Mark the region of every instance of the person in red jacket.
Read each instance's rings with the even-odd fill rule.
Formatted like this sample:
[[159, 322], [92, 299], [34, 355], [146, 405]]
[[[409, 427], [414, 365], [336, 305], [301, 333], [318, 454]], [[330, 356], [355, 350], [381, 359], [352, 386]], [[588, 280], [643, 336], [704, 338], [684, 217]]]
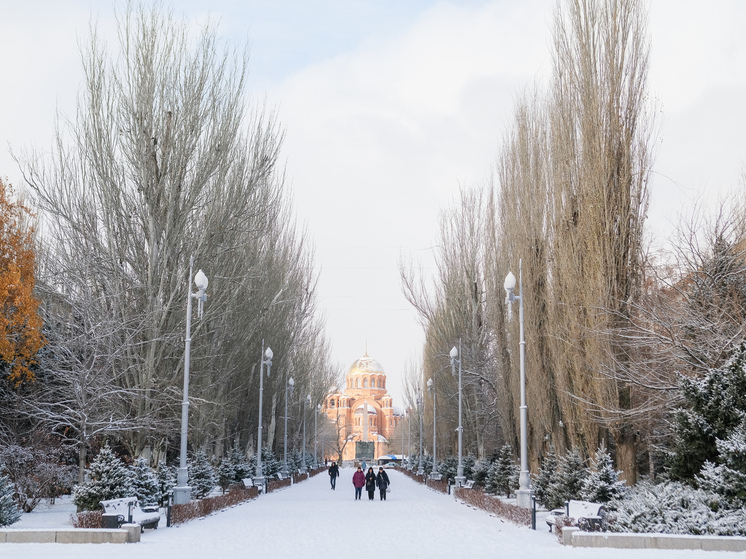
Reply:
[[360, 466], [358, 466], [357, 471], [353, 474], [352, 481], [355, 488], [355, 500], [361, 499], [362, 489], [365, 484], [365, 476]]

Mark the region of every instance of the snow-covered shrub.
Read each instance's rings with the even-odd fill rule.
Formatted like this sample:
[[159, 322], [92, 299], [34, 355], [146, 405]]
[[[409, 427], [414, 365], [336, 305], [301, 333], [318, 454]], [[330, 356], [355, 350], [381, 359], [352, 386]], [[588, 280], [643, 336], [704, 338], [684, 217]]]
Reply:
[[509, 444], [505, 444], [501, 449], [499, 455], [492, 465], [488, 473], [485, 483], [485, 493], [493, 495], [501, 495], [508, 497], [518, 486], [518, 469], [513, 458], [512, 448]]
[[475, 462], [472, 477], [475, 486], [480, 487], [484, 487], [492, 464], [490, 460], [486, 459], [481, 459]]
[[0, 526], [8, 526], [16, 522], [21, 516], [21, 511], [13, 499], [14, 487], [10, 480], [6, 475], [2, 474], [0, 477]]
[[[262, 450], [262, 472], [263, 476], [271, 476], [281, 471], [282, 467], [282, 462], [277, 459], [275, 455], [269, 447], [264, 447]], [[302, 462], [302, 453], [296, 449], [294, 449], [288, 456], [288, 467], [290, 471], [296, 471], [300, 469]], [[253, 455], [248, 463], [249, 471], [253, 474], [256, 470], [256, 455]]]
[[165, 506], [168, 501], [168, 496], [176, 485], [177, 481], [177, 468], [175, 467], [168, 466], [164, 460], [157, 465], [156, 475], [158, 487], [158, 502], [160, 506]]
[[609, 531], [643, 533], [650, 532], [676, 534], [746, 535], [746, 510], [742, 509], [732, 510], [721, 507], [717, 497], [700, 489], [694, 489], [679, 482], [670, 482], [654, 485], [648, 482], [642, 482], [628, 490], [624, 498], [612, 500], [609, 504], [610, 511], [606, 518]]
[[192, 495], [196, 498], [200, 499], [208, 495], [217, 486], [217, 477], [214, 469], [203, 450], [199, 450], [193, 456], [188, 465], [188, 484], [192, 490]]
[[554, 445], [550, 445], [548, 453], [542, 460], [538, 475], [533, 476], [533, 484], [534, 494], [538, 503], [548, 509], [555, 508], [549, 506], [549, 487], [557, 474], [558, 466], [558, 462]]
[[[731, 440], [731, 434], [739, 430], [746, 416], [746, 343], [742, 343], [724, 367], [708, 371], [702, 378], [695, 379], [684, 377], [679, 377], [679, 388], [685, 404], [674, 413], [672, 427], [674, 436], [672, 448], [668, 461], [668, 472], [671, 478], [677, 480], [693, 480], [706, 461], [716, 464], [723, 464], [725, 460], [720, 451], [724, 441]], [[740, 466], [728, 465], [728, 467], [746, 474], [746, 464], [742, 460]], [[742, 449], [746, 444], [741, 436], [740, 441], [735, 439], [736, 446]]]
[[159, 504], [160, 491], [157, 477], [144, 458], [139, 458], [129, 467], [131, 494], [137, 497], [141, 505], [153, 506]]
[[75, 486], [73, 493], [73, 503], [77, 506], [78, 512], [88, 510], [92, 511], [100, 508], [100, 501], [105, 500], [125, 497], [131, 495], [130, 477], [126, 466], [113, 452], [110, 447], [105, 446], [90, 465], [89, 470], [91, 481]]
[[218, 479], [218, 485], [220, 486], [223, 493], [232, 485], [235, 483], [236, 471], [235, 465], [229, 456], [224, 456], [219, 465], [216, 471]]
[[717, 439], [716, 444], [722, 463], [716, 464], [706, 461], [696, 479], [698, 486], [702, 489], [719, 495], [723, 499], [723, 504], [729, 508], [736, 509], [746, 506], [746, 419], [744, 419], [738, 427], [731, 432], [726, 440]]
[[583, 481], [588, 474], [584, 461], [579, 451], [573, 448], [568, 451], [559, 461], [557, 474], [551, 481], [547, 490], [547, 508], [551, 509], [564, 507], [564, 503], [569, 500], [577, 500], [581, 499], [581, 492]]
[[253, 472], [250, 467], [249, 463], [247, 462], [245, 452], [241, 450], [238, 444], [234, 444], [231, 450], [230, 458], [234, 468], [235, 475], [234, 480], [236, 483], [240, 483], [244, 478], [251, 477]]
[[458, 457], [452, 456], [448, 456], [438, 463], [438, 472], [442, 475], [443, 479], [451, 480], [452, 484], [455, 480], [458, 464]]
[[580, 493], [583, 500], [599, 503], [605, 503], [622, 497], [626, 491], [626, 486], [624, 482], [619, 480], [619, 472], [614, 469], [613, 463], [611, 457], [606, 449], [605, 444], [602, 443], [595, 453], [595, 457], [591, 461], [591, 466], [587, 477], [582, 481], [582, 485]]

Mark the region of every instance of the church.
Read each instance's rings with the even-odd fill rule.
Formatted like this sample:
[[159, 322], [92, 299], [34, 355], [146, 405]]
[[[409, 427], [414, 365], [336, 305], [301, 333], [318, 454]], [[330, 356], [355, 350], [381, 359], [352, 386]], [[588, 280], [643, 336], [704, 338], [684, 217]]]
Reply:
[[364, 356], [354, 362], [347, 373], [344, 391], [329, 395], [326, 399], [323, 411], [327, 418], [335, 427], [337, 435], [337, 449], [328, 455], [336, 458], [337, 453], [341, 453], [340, 460], [344, 463], [366, 460], [371, 461], [390, 453], [389, 442], [403, 420], [402, 411], [394, 408], [392, 400], [386, 389], [386, 375], [380, 363], [368, 356], [367, 351]]

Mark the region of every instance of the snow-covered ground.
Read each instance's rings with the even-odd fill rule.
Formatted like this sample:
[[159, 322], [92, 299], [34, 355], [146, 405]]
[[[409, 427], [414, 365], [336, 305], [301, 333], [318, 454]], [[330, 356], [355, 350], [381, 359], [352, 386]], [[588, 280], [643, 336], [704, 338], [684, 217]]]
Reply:
[[[590, 549], [562, 547], [542, 521], [537, 531], [515, 525], [455, 501], [452, 497], [432, 491], [395, 471], [389, 471], [393, 489], [387, 501], [355, 500], [351, 480], [353, 469], [343, 470], [335, 491], [330, 490], [328, 477], [322, 474], [307, 481], [202, 519], [176, 527], [145, 531], [140, 544], [0, 544], [0, 559], [85, 559], [89, 558], [124, 559], [215, 559], [291, 557], [317, 558], [340, 557], [468, 558], [615, 559], [691, 559], [725, 557], [746, 557], [746, 553], [685, 551]], [[51, 508], [43, 506], [33, 513], [24, 516], [13, 528], [69, 526], [68, 518], [71, 507], [64, 502]]]

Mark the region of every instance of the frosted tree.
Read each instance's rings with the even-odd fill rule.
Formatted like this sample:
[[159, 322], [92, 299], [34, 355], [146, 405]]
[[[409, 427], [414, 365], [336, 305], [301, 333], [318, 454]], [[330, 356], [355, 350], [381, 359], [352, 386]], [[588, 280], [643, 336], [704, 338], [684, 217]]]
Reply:
[[234, 479], [235, 482], [241, 482], [243, 479], [251, 476], [252, 472], [246, 458], [245, 454], [238, 445], [234, 443], [230, 455], [230, 460], [233, 465], [235, 474]]
[[139, 458], [129, 467], [130, 483], [132, 490], [131, 494], [137, 497], [141, 505], [147, 505], [151, 506], [159, 504], [160, 490], [158, 480], [154, 472], [148, 465], [145, 459]]
[[509, 444], [505, 444], [501, 449], [497, 458], [490, 469], [485, 484], [485, 492], [489, 494], [503, 495], [508, 498], [512, 492], [517, 486], [517, 475], [518, 471], [513, 458], [512, 449]]
[[0, 526], [8, 526], [16, 522], [21, 516], [21, 511], [15, 502], [13, 498], [14, 487], [7, 476], [3, 474], [0, 477]]
[[481, 459], [476, 461], [473, 471], [473, 479], [476, 486], [484, 487], [491, 466], [491, 462], [487, 459]]
[[608, 502], [614, 499], [622, 498], [626, 491], [626, 484], [618, 479], [621, 472], [615, 471], [612, 459], [603, 443], [597, 450], [594, 457], [591, 462], [590, 470], [588, 475], [582, 482], [581, 495], [584, 500], [593, 502], [604, 503]]
[[95, 510], [100, 509], [100, 501], [105, 500], [126, 497], [131, 493], [130, 475], [126, 466], [113, 452], [110, 447], [106, 446], [99, 453], [96, 458], [91, 464], [89, 470], [91, 481], [82, 484], [76, 485], [73, 491], [73, 502], [77, 507], [78, 511]]
[[746, 416], [743, 421], [730, 434], [726, 439], [716, 441], [719, 456], [722, 463], [716, 464], [707, 460], [696, 478], [699, 488], [721, 496], [725, 506], [736, 509], [746, 506]]
[[215, 470], [206, 455], [204, 451], [200, 450], [195, 453], [189, 463], [188, 468], [188, 483], [192, 490], [193, 497], [199, 498], [204, 498], [214, 489], [217, 484], [217, 478]]
[[746, 344], [742, 343], [724, 367], [717, 369], [711, 369], [699, 379], [680, 376], [680, 390], [685, 404], [674, 413], [672, 425], [674, 435], [672, 449], [668, 465], [672, 479], [692, 480], [707, 460], [717, 465], [724, 462], [720, 455], [721, 450], [732, 453], [731, 460], [738, 470], [746, 475], [746, 465], [739, 456], [738, 449], [740, 444], [737, 433], [733, 439], [730, 434], [741, 432], [746, 410]]
[[159, 504], [163, 506], [167, 503], [168, 497], [176, 484], [176, 468], [168, 466], [163, 460], [158, 466], [156, 474], [159, 492], [158, 497]]
[[236, 468], [230, 456], [224, 456], [217, 469], [217, 482], [223, 493], [232, 485], [235, 483], [236, 472]]
[[533, 478], [533, 487], [537, 502], [547, 508], [557, 508], [549, 506], [549, 488], [553, 481], [557, 475], [558, 467], [558, 462], [554, 445], [552, 443], [547, 454], [542, 461], [538, 475]]
[[567, 452], [567, 454], [560, 459], [556, 477], [551, 482], [547, 492], [548, 496], [547, 503], [548, 508], [559, 508], [564, 507], [565, 501], [581, 499], [581, 492], [583, 481], [587, 476], [588, 472], [583, 459], [578, 449], [574, 448]]

